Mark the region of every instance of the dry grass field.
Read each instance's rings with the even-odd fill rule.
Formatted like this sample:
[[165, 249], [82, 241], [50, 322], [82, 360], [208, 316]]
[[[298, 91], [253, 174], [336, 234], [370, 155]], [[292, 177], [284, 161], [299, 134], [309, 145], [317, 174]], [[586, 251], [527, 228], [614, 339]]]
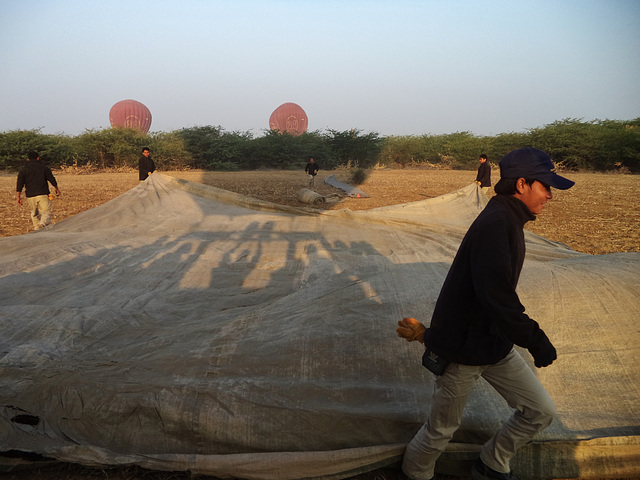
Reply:
[[[640, 207], [635, 195], [640, 189], [640, 176], [630, 175], [581, 173], [569, 173], [565, 175], [577, 182], [569, 191], [554, 191], [554, 198], [535, 222], [528, 223], [526, 228], [551, 240], [562, 242], [583, 253], [596, 254], [640, 251]], [[475, 171], [431, 170], [410, 169], [400, 170], [383, 169], [373, 171], [359, 188], [368, 194], [371, 198], [350, 198], [345, 196], [339, 203], [321, 205], [314, 208], [344, 208], [359, 210], [428, 199], [459, 189], [473, 182]], [[164, 172], [170, 175], [228, 190], [284, 205], [307, 206], [296, 199], [298, 191], [308, 186], [307, 177], [303, 172], [290, 171], [218, 172], [185, 171], [181, 172]], [[54, 218], [55, 222], [104, 203], [138, 184], [136, 172], [126, 173], [100, 173], [81, 175], [55, 172], [63, 196], [54, 199]], [[4, 192], [0, 199], [0, 236], [10, 236], [28, 233], [32, 229], [27, 206], [19, 207], [15, 201], [15, 174], [0, 174], [0, 189]], [[324, 178], [332, 174], [345, 183], [349, 183], [350, 174], [346, 171], [321, 172], [316, 179], [315, 191], [323, 195], [344, 193], [324, 183]], [[493, 176], [496, 181], [499, 173], [494, 170]]]
[[[640, 189], [640, 176], [583, 173], [565, 174], [576, 182], [576, 186], [568, 191], [554, 191], [554, 197], [537, 220], [527, 225], [528, 229], [549, 239], [564, 243], [578, 251], [591, 254], [640, 251], [640, 207], [635, 195]], [[427, 170], [408, 169], [404, 170], [374, 170], [359, 188], [368, 194], [371, 198], [348, 198], [340, 191], [324, 183], [324, 178], [334, 173], [344, 183], [349, 183], [350, 173], [346, 171], [320, 172], [313, 189], [322, 195], [342, 194], [343, 198], [336, 204], [324, 204], [314, 208], [323, 208], [361, 210], [428, 199], [456, 190], [472, 183], [475, 178], [475, 171]], [[308, 187], [308, 177], [302, 172], [280, 171], [232, 172], [209, 172], [188, 171], [164, 173], [280, 204], [309, 207], [296, 199], [299, 189]], [[137, 172], [126, 173], [99, 173], [83, 175], [55, 172], [62, 195], [54, 200], [54, 222], [59, 222], [68, 217], [102, 204], [138, 185]], [[56, 464], [5, 473], [4, 478], [15, 480], [73, 480], [96, 479], [121, 480], [186, 480], [192, 477], [188, 472], [154, 472], [135, 467], [128, 467], [105, 470], [66, 464]], [[18, 206], [15, 200], [15, 174], [0, 173], [0, 237], [25, 234], [32, 230], [28, 208]], [[387, 470], [359, 477], [368, 480], [389, 480], [397, 478], [397, 471]], [[494, 170], [493, 175], [495, 182], [499, 174]]]

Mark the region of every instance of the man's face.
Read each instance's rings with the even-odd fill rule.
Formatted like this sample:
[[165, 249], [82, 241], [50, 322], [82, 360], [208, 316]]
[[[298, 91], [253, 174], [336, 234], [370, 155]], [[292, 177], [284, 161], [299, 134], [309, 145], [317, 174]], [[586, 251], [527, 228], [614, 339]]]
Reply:
[[150, 151], [149, 150], [144, 150], [142, 153], [145, 157], [149, 157], [150, 153]]
[[519, 193], [515, 195], [524, 203], [533, 214], [537, 215], [541, 213], [547, 201], [552, 199], [551, 188], [537, 180], [530, 186], [522, 178], [518, 180], [517, 188]]
[[485, 158], [480, 157], [480, 163], [485, 163], [487, 159]]

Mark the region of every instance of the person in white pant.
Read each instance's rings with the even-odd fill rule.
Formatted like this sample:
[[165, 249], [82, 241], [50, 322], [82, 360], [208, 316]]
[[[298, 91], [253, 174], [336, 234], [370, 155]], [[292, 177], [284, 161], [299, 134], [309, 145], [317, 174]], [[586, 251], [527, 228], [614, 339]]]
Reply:
[[528, 316], [516, 293], [516, 288], [525, 257], [524, 225], [541, 213], [547, 201], [552, 198], [551, 187], [564, 190], [573, 186], [574, 182], [556, 174], [550, 156], [538, 149], [525, 148], [511, 151], [500, 162], [501, 179], [494, 187], [495, 195], [469, 228], [458, 250], [441, 290], [428, 328], [413, 318], [405, 318], [399, 322], [398, 335], [410, 341], [416, 340], [425, 343], [423, 365], [436, 374], [436, 383], [428, 419], [407, 446], [402, 465], [403, 472], [412, 480], [431, 480], [435, 475], [435, 463], [460, 425], [464, 408], [478, 378], [482, 376], [507, 402], [514, 412], [493, 437], [485, 443], [471, 473], [474, 480], [516, 480], [510, 468], [510, 460], [520, 448], [551, 423], [555, 415], [555, 406], [545, 389], [519, 353], [514, 348], [514, 344], [527, 349], [531, 353], [537, 368], [549, 366], [557, 357], [555, 348], [538, 323]]
[[308, 162], [306, 166], [305, 167], [305, 172], [310, 176], [309, 185], [314, 185], [315, 176], [317, 175], [319, 168], [319, 166], [315, 161], [313, 157], [310, 157]]
[[48, 166], [41, 163], [37, 152], [29, 151], [27, 157], [27, 162], [18, 173], [16, 191], [16, 199], [18, 204], [22, 205], [21, 191], [25, 187], [25, 194], [31, 210], [31, 218], [35, 230], [45, 227], [51, 222], [52, 214], [52, 204], [48, 182], [54, 187], [57, 197], [61, 194], [56, 180]]

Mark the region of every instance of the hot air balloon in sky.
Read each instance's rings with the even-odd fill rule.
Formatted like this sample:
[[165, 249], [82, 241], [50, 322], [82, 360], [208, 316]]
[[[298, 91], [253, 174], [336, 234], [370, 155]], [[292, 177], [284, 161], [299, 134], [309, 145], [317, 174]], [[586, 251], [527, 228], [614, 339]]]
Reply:
[[274, 110], [269, 119], [269, 128], [272, 130], [285, 131], [293, 135], [299, 135], [307, 131], [308, 123], [308, 119], [304, 110], [298, 105], [294, 103], [284, 103]]
[[115, 128], [119, 127], [132, 128], [137, 130], [144, 134], [148, 132], [150, 128], [152, 118], [150, 110], [143, 104], [134, 100], [128, 99], [116, 103], [111, 108], [109, 114], [109, 119], [112, 127]]

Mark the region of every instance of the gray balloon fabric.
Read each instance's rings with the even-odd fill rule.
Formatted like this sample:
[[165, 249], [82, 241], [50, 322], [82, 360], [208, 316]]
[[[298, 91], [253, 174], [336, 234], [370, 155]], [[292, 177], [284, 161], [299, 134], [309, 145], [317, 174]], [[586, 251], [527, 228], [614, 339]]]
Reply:
[[[275, 479], [344, 478], [387, 465], [398, 464], [405, 446], [426, 419], [434, 377], [420, 365], [422, 346], [396, 337], [397, 320], [410, 315], [428, 324], [439, 290], [466, 229], [488, 201], [475, 184], [435, 199], [362, 212], [313, 210], [284, 207], [155, 173], [134, 189], [109, 202], [37, 232], [0, 240], [0, 451], [18, 450], [88, 465], [137, 465], [158, 470], [184, 470], [225, 478]], [[528, 233], [528, 252], [519, 287], [522, 302], [554, 342], [560, 356], [552, 366], [535, 371], [558, 406], [558, 419], [515, 458], [512, 466], [525, 478], [599, 478], [640, 472], [640, 300], [640, 253], [589, 256]], [[504, 401], [481, 380], [469, 401], [461, 427], [437, 468], [450, 474], [471, 458], [511, 412]]]
[[347, 193], [348, 197], [360, 197], [365, 198], [370, 196], [364, 192], [357, 188], [345, 183], [338, 180], [335, 175], [331, 175], [325, 178], [325, 183], [326, 183]]

